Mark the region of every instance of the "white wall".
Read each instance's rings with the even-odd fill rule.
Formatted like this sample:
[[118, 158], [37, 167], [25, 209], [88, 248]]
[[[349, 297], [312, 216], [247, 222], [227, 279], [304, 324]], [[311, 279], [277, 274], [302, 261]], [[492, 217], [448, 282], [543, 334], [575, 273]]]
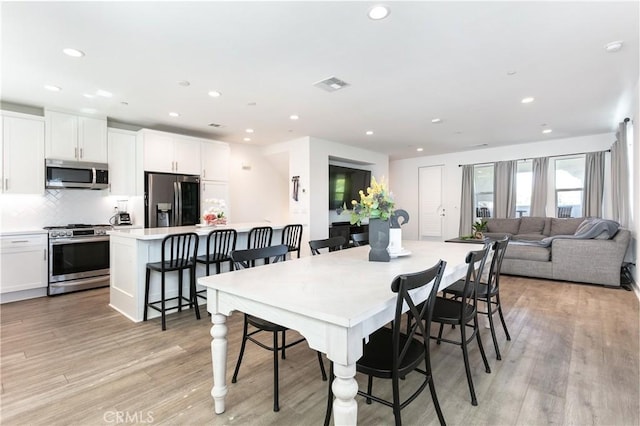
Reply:
[[615, 139], [615, 134], [601, 134], [581, 137], [544, 141], [532, 143], [447, 154], [392, 161], [390, 165], [390, 179], [397, 207], [407, 210], [412, 219], [403, 228], [403, 238], [410, 239], [418, 239], [419, 233], [418, 208], [419, 199], [418, 186], [418, 169], [421, 167], [443, 165], [443, 206], [446, 212], [443, 225], [443, 239], [458, 237], [462, 170], [458, 165], [511, 160], [547, 156], [553, 156], [609, 149]]
[[288, 198], [288, 185], [286, 177], [280, 171], [265, 155], [262, 147], [242, 144], [230, 144], [231, 149], [230, 156], [229, 192], [229, 206], [232, 213], [231, 222], [250, 222], [267, 220], [273, 222], [287, 222], [289, 217]]

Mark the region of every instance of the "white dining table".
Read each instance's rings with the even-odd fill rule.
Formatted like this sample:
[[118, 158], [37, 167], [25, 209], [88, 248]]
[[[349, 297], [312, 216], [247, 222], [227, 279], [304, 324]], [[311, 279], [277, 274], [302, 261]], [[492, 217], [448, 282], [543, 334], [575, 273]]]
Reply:
[[[441, 259], [448, 262], [439, 289], [445, 288], [466, 274], [465, 255], [473, 248], [468, 244], [419, 241], [403, 241], [403, 255], [386, 262], [369, 262], [368, 257], [369, 246], [358, 247], [200, 278], [197, 282], [207, 288], [207, 309], [211, 316], [213, 383], [212, 391], [215, 413], [219, 414], [225, 412], [225, 398], [228, 392], [226, 380], [227, 364], [227, 317], [234, 311], [248, 313], [297, 331], [305, 337], [310, 347], [327, 355], [334, 363], [335, 378], [332, 387], [335, 397], [333, 404], [334, 422], [339, 425], [357, 425], [357, 401], [356, 362], [363, 354], [363, 339], [393, 319], [396, 295], [389, 289], [393, 278], [401, 274], [421, 271], [433, 266]], [[419, 297], [423, 300], [427, 297], [428, 288]]]

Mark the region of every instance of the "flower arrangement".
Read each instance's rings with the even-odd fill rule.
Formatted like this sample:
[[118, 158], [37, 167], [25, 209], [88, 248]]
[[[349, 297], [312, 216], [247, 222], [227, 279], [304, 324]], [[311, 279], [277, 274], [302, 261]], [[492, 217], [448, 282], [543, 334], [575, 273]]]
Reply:
[[225, 214], [226, 204], [225, 200], [221, 199], [206, 199], [204, 204], [210, 205], [203, 214], [203, 220], [206, 224], [210, 225], [221, 224], [226, 224], [226, 219]]
[[392, 195], [388, 190], [383, 179], [378, 183], [373, 175], [371, 181], [371, 186], [367, 188], [366, 196], [363, 190], [359, 190], [360, 201], [352, 200], [353, 209], [351, 213], [350, 223], [360, 225], [363, 218], [388, 220], [393, 214], [395, 204]]

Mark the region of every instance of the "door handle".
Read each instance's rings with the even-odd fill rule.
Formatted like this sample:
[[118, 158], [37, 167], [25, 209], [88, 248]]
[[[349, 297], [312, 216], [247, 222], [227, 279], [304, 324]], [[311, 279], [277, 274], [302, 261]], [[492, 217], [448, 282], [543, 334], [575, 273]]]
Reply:
[[80, 148], [80, 159], [84, 158], [83, 157], [83, 148]]

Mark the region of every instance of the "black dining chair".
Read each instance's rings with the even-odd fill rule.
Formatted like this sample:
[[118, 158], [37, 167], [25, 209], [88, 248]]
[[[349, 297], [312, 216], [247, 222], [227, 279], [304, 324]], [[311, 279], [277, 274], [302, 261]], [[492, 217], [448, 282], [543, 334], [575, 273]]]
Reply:
[[[472, 379], [468, 354], [468, 345], [475, 337], [477, 341], [487, 374], [491, 372], [483, 347], [479, 331], [477, 315], [478, 289], [482, 273], [489, 251], [489, 244], [485, 244], [484, 249], [469, 252], [465, 259], [468, 266], [462, 293], [460, 300], [441, 297], [436, 297], [432, 321], [440, 324], [438, 335], [430, 337], [436, 340], [437, 344], [443, 342], [455, 344], [461, 346], [467, 379], [473, 406], [478, 405]], [[444, 324], [459, 326], [460, 334], [460, 341], [442, 338]], [[471, 329], [471, 333], [467, 335], [467, 329]]]
[[[279, 411], [279, 353], [281, 353], [282, 359], [286, 359], [285, 349], [306, 341], [302, 338], [290, 343], [286, 343], [286, 333], [287, 327], [282, 326], [249, 314], [244, 313], [242, 344], [231, 382], [236, 384], [247, 341], [251, 341], [260, 347], [273, 352], [273, 360], [274, 380], [273, 384], [274, 400], [273, 411]], [[281, 244], [262, 248], [232, 251], [231, 256], [237, 269], [252, 268], [256, 260], [263, 259], [265, 264], [285, 261], [288, 250], [288, 245]], [[262, 332], [271, 333], [273, 341], [272, 347], [253, 337]], [[325, 382], [327, 378], [320, 352], [317, 352], [322, 378]], [[277, 335], [281, 333], [281, 343]], [[249, 326], [253, 327], [250, 332]]]
[[[237, 231], [233, 229], [215, 229], [208, 234], [206, 242], [206, 253], [196, 257], [196, 263], [204, 264], [206, 269], [206, 276], [210, 275], [210, 265], [215, 264], [216, 268], [216, 274], [221, 274], [221, 265], [228, 262], [230, 270], [234, 270], [234, 265], [230, 255], [232, 251], [236, 249]], [[197, 296], [206, 300], [206, 290], [197, 291]]]
[[345, 237], [341, 236], [336, 236], [325, 239], [313, 240], [309, 241], [309, 245], [313, 256], [321, 253], [320, 250], [324, 249], [328, 249], [328, 251], [332, 251], [341, 250], [346, 243]]
[[[436, 265], [424, 271], [397, 276], [392, 282], [391, 291], [397, 294], [394, 320], [389, 327], [383, 327], [372, 334], [367, 343], [363, 345], [363, 355], [356, 363], [356, 370], [368, 376], [367, 391], [358, 390], [358, 395], [364, 396], [368, 404], [374, 401], [392, 408], [396, 426], [401, 425], [401, 410], [415, 400], [428, 384], [435, 410], [441, 425], [446, 424], [439, 404], [432, 375], [428, 340], [417, 336], [428, 336], [435, 299], [446, 265], [445, 261], [440, 260]], [[410, 395], [401, 401], [400, 394], [400, 383], [405, 377], [414, 372], [421, 374], [424, 378]], [[392, 380], [392, 401], [372, 394], [373, 377]], [[402, 318], [407, 307], [414, 320], [405, 334], [401, 330]], [[330, 382], [328, 402], [324, 425], [329, 424], [333, 399], [333, 394]], [[421, 294], [420, 289], [429, 285], [432, 284], [426, 299], [423, 303], [416, 303], [416, 296]], [[333, 382], [333, 364], [331, 364], [330, 377]]]
[[[511, 340], [504, 318], [501, 306], [499, 290], [501, 265], [508, 247], [510, 236], [505, 237], [492, 243], [492, 247], [493, 255], [488, 275], [481, 277], [481, 281], [478, 286], [478, 301], [484, 302], [487, 310], [485, 311], [478, 310], [478, 314], [487, 315], [497, 360], [502, 360], [499, 348], [493, 318], [493, 316], [497, 311], [507, 340]], [[458, 280], [457, 282], [443, 290], [443, 295], [450, 295], [456, 298], [461, 298], [464, 291], [465, 280]]]
[[[143, 321], [147, 321], [149, 308], [159, 311], [161, 315], [162, 330], [166, 330], [166, 312], [173, 310], [181, 311], [186, 306], [195, 308], [196, 317], [200, 320], [200, 315], [197, 300], [195, 282], [195, 265], [194, 258], [198, 250], [199, 236], [195, 233], [170, 234], [163, 239], [161, 247], [161, 262], [151, 262], [146, 264], [145, 295]], [[161, 272], [161, 282], [160, 286], [161, 292], [160, 300], [149, 302], [150, 280], [151, 271]], [[165, 274], [169, 272], [178, 272], [178, 297], [166, 298]], [[189, 298], [183, 297], [183, 274], [185, 270], [189, 271]], [[178, 301], [176, 306], [167, 307], [166, 303], [174, 300]]]
[[297, 252], [297, 258], [300, 258], [301, 243], [303, 230], [303, 225], [299, 224], [290, 224], [283, 227], [282, 233], [281, 244], [284, 244], [288, 246], [288, 252]]
[[351, 239], [353, 242], [354, 247], [357, 247], [370, 244], [369, 243], [369, 236], [368, 232], [362, 232], [364, 233], [359, 233], [351, 234]]

